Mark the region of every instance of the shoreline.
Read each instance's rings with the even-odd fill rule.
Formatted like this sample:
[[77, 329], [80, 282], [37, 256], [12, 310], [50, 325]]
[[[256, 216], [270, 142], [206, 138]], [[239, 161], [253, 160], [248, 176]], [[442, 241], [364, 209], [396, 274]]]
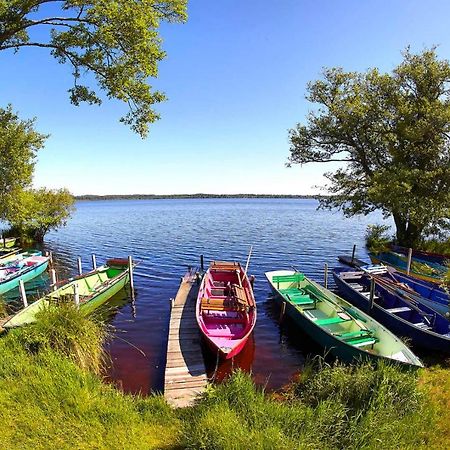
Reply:
[[78, 201], [91, 201], [114, 200], [148, 200], [171, 199], [260, 199], [310, 199], [319, 200], [326, 196], [320, 195], [289, 195], [267, 194], [206, 194], [201, 193], [197, 194], [164, 194], [160, 195], [154, 194], [141, 194], [119, 195], [80, 195], [74, 196], [74, 199]]

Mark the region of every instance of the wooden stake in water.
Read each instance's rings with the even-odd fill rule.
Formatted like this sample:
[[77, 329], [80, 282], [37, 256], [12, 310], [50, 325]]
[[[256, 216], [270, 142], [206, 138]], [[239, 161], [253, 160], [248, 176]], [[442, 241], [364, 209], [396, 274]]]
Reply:
[[369, 313], [372, 311], [373, 307], [375, 292], [375, 280], [372, 276], [370, 283], [370, 287], [369, 304]]
[[412, 259], [412, 255], [413, 251], [412, 248], [409, 248], [408, 251], [407, 268], [407, 273], [409, 276], [411, 267]]
[[79, 296], [78, 285], [76, 281], [73, 285], [74, 301], [76, 307], [78, 308], [79, 306], [80, 301]]
[[25, 309], [28, 305], [26, 293], [23, 280], [19, 280], [19, 288], [20, 296], [24, 306]]
[[51, 250], [49, 253], [49, 262], [51, 267], [53, 267], [53, 256]]
[[53, 291], [55, 291], [57, 288], [57, 284], [56, 273], [55, 269], [51, 269], [50, 271], [51, 281], [51, 286]]
[[352, 256], [351, 261], [353, 264], [355, 255], [356, 248], [356, 244], [353, 245]]
[[78, 271], [79, 275], [82, 275], [82, 262], [81, 257], [78, 257], [77, 262], [78, 267]]
[[284, 317], [286, 309], [286, 303], [287, 302], [283, 301], [281, 307], [280, 315], [279, 320], [280, 324], [281, 323]]
[[327, 290], [328, 286], [328, 265], [326, 262], [324, 265], [324, 286]]
[[200, 255], [200, 265], [201, 271], [203, 274], [204, 270], [204, 256], [202, 255]]
[[132, 256], [128, 256], [128, 262], [129, 280], [132, 297], [134, 298], [134, 286], [133, 271], [133, 267]]
[[93, 270], [96, 270], [97, 269], [96, 258], [95, 254], [92, 254], [92, 264]]

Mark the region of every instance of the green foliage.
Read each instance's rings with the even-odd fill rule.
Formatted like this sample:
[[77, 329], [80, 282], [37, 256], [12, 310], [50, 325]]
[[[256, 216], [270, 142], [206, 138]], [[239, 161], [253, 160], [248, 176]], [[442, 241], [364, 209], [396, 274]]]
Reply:
[[[102, 383], [101, 378], [73, 363], [78, 360], [76, 345], [86, 349], [94, 346], [89, 342], [92, 338], [98, 346], [98, 338], [87, 332], [82, 332], [78, 336], [79, 343], [75, 344], [74, 331], [84, 327], [91, 329], [95, 326], [81, 316], [69, 315], [66, 310], [59, 319], [53, 311], [47, 318], [49, 326], [52, 316], [56, 321], [56, 325], [59, 329], [57, 339], [50, 326], [36, 331], [16, 330], [0, 339], [0, 412], [2, 449], [46, 449], [50, 448], [67, 449], [140, 449], [144, 450], [165, 448], [176, 439], [178, 431], [177, 418], [161, 397], [142, 398], [123, 394], [110, 385]], [[31, 348], [31, 341], [47, 342]], [[60, 346], [65, 341], [70, 347], [65, 350]], [[68, 334], [64, 338], [65, 328]], [[62, 327], [63, 321], [67, 328]]]
[[308, 87], [310, 101], [319, 104], [319, 108], [309, 114], [306, 125], [298, 124], [289, 134], [291, 144], [289, 164], [316, 162], [340, 161], [348, 164], [344, 167], [324, 175], [330, 180], [329, 190], [331, 197], [321, 199], [322, 207], [339, 207], [348, 217], [357, 214], [366, 214], [377, 209], [394, 218], [398, 243], [407, 247], [415, 246], [424, 234], [431, 233], [449, 226], [450, 207], [450, 63], [446, 60], [439, 60], [434, 49], [426, 50], [419, 54], [413, 54], [407, 49], [404, 53], [404, 61], [389, 74], [382, 74], [375, 68], [364, 73], [346, 72], [339, 68], [325, 70], [323, 79], [310, 83]]
[[[0, 50], [13, 49], [17, 51], [22, 47], [36, 47], [50, 50], [52, 55], [60, 62], [71, 66], [75, 84], [69, 90], [71, 102], [75, 105], [85, 102], [92, 104], [101, 104], [101, 97], [89, 84], [80, 84], [80, 80], [85, 73], [93, 74], [99, 88], [105, 92], [108, 98], [118, 99], [128, 104], [130, 112], [120, 120], [144, 137], [148, 130], [148, 125], [159, 118], [152, 105], [165, 100], [165, 95], [158, 91], [153, 91], [147, 83], [148, 77], [158, 77], [158, 63], [166, 56], [161, 47], [162, 40], [158, 33], [158, 29], [162, 21], [171, 22], [184, 22], [186, 18], [187, 0], [116, 0], [112, 1], [96, 0], [39, 0], [31, 2], [27, 0], [0, 0]], [[35, 28], [39, 28], [41, 33], [37, 35], [31, 31]]]
[[13, 200], [17, 192], [27, 187], [31, 184], [37, 150], [43, 147], [45, 140], [48, 137], [39, 133], [34, 130], [34, 120], [20, 120], [16, 113], [12, 112], [12, 107], [10, 105], [5, 109], [0, 108], [0, 220], [4, 220], [7, 212], [7, 204]]
[[184, 425], [182, 447], [199, 449], [210, 449], [319, 448], [327, 449], [344, 448], [379, 448], [385, 446], [392, 448], [412, 448], [426, 441], [426, 430], [420, 428], [420, 424], [427, 424], [425, 429], [432, 425], [432, 414], [417, 387], [416, 375], [391, 366], [381, 365], [376, 370], [370, 365], [352, 367], [345, 366], [310, 368], [305, 371], [310, 374], [303, 378], [282, 401], [267, 397], [264, 392], [256, 388], [248, 375], [238, 372], [224, 384], [211, 388], [196, 407], [184, 412], [181, 417]]
[[385, 251], [388, 249], [388, 246], [392, 239], [386, 232], [391, 228], [385, 225], [379, 225], [376, 224], [367, 226], [365, 240], [366, 238], [366, 247], [372, 252], [377, 253]]
[[46, 233], [52, 229], [56, 229], [66, 224], [74, 209], [74, 197], [65, 189], [54, 190], [43, 188], [35, 190], [25, 190], [17, 192], [9, 204], [7, 213], [5, 218], [11, 225], [13, 233], [27, 239], [34, 241], [42, 242]]
[[100, 373], [104, 359], [102, 345], [106, 335], [106, 330], [102, 324], [86, 319], [73, 304], [62, 303], [57, 305], [52, 305], [38, 313], [36, 323], [13, 333], [17, 333], [17, 339], [28, 352], [37, 353], [43, 349], [49, 349], [71, 360], [84, 370], [89, 370], [95, 373]]

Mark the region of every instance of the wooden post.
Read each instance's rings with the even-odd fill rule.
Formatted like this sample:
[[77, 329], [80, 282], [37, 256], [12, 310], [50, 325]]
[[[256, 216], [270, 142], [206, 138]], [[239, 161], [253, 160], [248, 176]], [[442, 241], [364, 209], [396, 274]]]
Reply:
[[77, 262], [78, 267], [78, 271], [79, 275], [82, 275], [82, 262], [81, 257], [78, 257]]
[[132, 255], [128, 256], [128, 263], [129, 279], [130, 287], [133, 299], [134, 297], [134, 285], [133, 272], [133, 268]]
[[203, 274], [204, 270], [204, 256], [202, 255], [200, 255], [200, 263], [201, 271]]
[[76, 281], [73, 285], [74, 301], [76, 307], [78, 308], [79, 306], [80, 301], [79, 296], [78, 285]]
[[371, 278], [370, 282], [370, 286], [369, 305], [369, 313], [372, 311], [373, 307], [375, 291], [375, 280], [372, 276]]
[[96, 270], [97, 269], [96, 258], [95, 254], [92, 254], [92, 264], [93, 270]]
[[25, 309], [28, 305], [26, 293], [23, 280], [19, 280], [19, 288], [20, 296], [24, 306]]
[[51, 281], [51, 286], [53, 291], [55, 291], [57, 288], [57, 284], [56, 273], [55, 269], [51, 269], [50, 271]]
[[280, 315], [279, 320], [280, 324], [281, 323], [284, 317], [286, 309], [286, 303], [287, 302], [283, 301], [281, 307]]
[[50, 250], [48, 257], [49, 255], [49, 262], [51, 267], [53, 267], [53, 256], [51, 251]]
[[324, 286], [326, 290], [328, 287], [328, 265], [329, 264], [325, 263], [324, 268]]
[[254, 275], [251, 275], [249, 281], [250, 284], [253, 290], [254, 287], [255, 277]]
[[407, 275], [411, 274], [410, 273], [411, 266], [412, 260], [412, 252], [413, 252], [412, 248], [409, 248], [408, 251], [407, 268]]
[[351, 263], [355, 262], [354, 261], [355, 254], [356, 248], [356, 244], [354, 244], [353, 247], [352, 254]]

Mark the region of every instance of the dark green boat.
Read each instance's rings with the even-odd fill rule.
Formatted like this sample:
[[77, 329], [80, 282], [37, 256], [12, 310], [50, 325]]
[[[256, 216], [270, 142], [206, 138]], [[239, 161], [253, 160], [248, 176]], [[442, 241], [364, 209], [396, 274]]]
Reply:
[[271, 271], [265, 274], [276, 296], [277, 301], [286, 303], [286, 312], [297, 325], [316, 342], [335, 356], [344, 361], [387, 359], [392, 362], [418, 367], [423, 367], [420, 359], [398, 338], [383, 326], [366, 314], [312, 280], [310, 280], [301, 273], [287, 270]]

